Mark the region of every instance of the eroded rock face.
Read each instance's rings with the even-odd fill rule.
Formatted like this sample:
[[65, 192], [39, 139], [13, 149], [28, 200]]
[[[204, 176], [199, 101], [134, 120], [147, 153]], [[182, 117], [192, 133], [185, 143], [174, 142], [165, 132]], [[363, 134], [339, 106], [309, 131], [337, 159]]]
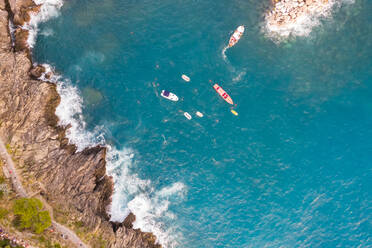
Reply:
[[[5, 143], [10, 145], [13, 156], [23, 177], [23, 184], [29, 189], [38, 188], [45, 199], [59, 212], [68, 214], [67, 218], [82, 221], [88, 231], [94, 231], [106, 241], [107, 247], [139, 247], [143, 248], [160, 247], [156, 245], [154, 235], [136, 230], [126, 225], [121, 225], [114, 231], [107, 215], [107, 207], [110, 203], [113, 190], [113, 182], [106, 174], [106, 148], [100, 146], [77, 152], [75, 146], [69, 144], [65, 134], [65, 129], [57, 126], [58, 120], [54, 110], [60, 101], [55, 84], [35, 80], [30, 77], [36, 78], [44, 71], [42, 67], [32, 68], [27, 46], [23, 46], [23, 40], [28, 38], [26, 33], [16, 35], [15, 45], [22, 44], [19, 49], [13, 52], [10, 35], [8, 31], [8, 17], [19, 15], [17, 22], [21, 23], [27, 19], [21, 9], [30, 9], [30, 1], [8, 1], [0, 0], [0, 137]], [[96, 239], [91, 239], [87, 241], [95, 248]]]
[[42, 65], [38, 65], [36, 66], [30, 70], [30, 75], [33, 79], [37, 79], [41, 77], [43, 73], [45, 73], [46, 70]]
[[15, 25], [23, 26], [26, 22], [30, 21], [30, 13], [33, 12], [37, 13], [40, 9], [40, 6], [36, 5], [32, 0], [21, 0], [23, 1], [15, 0], [8, 0], [9, 4], [11, 8], [12, 13], [14, 14], [13, 21]]

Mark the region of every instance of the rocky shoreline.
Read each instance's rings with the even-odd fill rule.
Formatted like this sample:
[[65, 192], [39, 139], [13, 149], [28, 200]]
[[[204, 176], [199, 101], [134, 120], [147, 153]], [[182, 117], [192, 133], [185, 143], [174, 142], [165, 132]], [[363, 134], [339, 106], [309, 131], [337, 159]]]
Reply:
[[326, 16], [333, 5], [335, 1], [331, 0], [272, 0], [272, 9], [267, 13], [265, 17], [266, 23], [265, 27], [271, 34], [286, 38], [292, 35], [304, 35], [308, 34], [311, 30], [312, 26], [318, 25], [316, 18], [322, 16]]
[[[77, 152], [76, 147], [70, 144], [65, 136], [66, 128], [58, 126], [58, 118], [55, 114], [55, 110], [60, 101], [55, 84], [36, 79], [44, 72], [43, 67], [32, 65], [31, 52], [27, 46], [28, 30], [22, 29], [22, 25], [30, 20], [30, 12], [36, 12], [41, 8], [31, 0], [0, 0], [0, 138], [12, 148], [13, 159], [22, 173], [24, 186], [36, 191], [54, 208], [54, 212], [59, 214], [55, 217], [61, 219], [66, 218], [66, 223], [77, 222], [83, 223], [86, 235], [84, 240], [93, 247], [98, 247], [98, 242], [104, 241], [106, 247], [139, 247], [143, 248], [162, 247], [155, 243], [156, 237], [150, 233], [145, 233], [131, 227], [135, 218], [132, 214], [122, 223], [111, 223], [107, 214], [107, 210], [110, 204], [113, 191], [113, 180], [106, 175], [106, 148], [100, 146], [88, 148], [81, 152]], [[14, 22], [15, 28], [14, 35], [10, 34], [9, 24]]]

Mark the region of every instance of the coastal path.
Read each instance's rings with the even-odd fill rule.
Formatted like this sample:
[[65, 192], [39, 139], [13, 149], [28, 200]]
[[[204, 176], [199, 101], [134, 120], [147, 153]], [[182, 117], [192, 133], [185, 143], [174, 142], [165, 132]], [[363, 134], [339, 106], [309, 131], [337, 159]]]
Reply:
[[[29, 195], [23, 187], [16, 170], [14, 163], [5, 146], [2, 140], [0, 138], [0, 154], [5, 160], [5, 166], [14, 188], [17, 194], [22, 197], [29, 197]], [[58, 222], [54, 221], [52, 207], [46, 203], [46, 202], [43, 198], [42, 201], [51, 214], [52, 224], [54, 230], [61, 234], [77, 247], [88, 248], [89, 246], [84, 243], [72, 230], [58, 223]]]

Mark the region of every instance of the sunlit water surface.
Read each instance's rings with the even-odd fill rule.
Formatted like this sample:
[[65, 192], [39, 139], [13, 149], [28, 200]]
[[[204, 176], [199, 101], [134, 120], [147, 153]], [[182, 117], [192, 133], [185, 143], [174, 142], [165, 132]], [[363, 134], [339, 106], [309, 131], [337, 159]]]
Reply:
[[[136, 227], [155, 232], [165, 247], [372, 247], [371, 205], [372, 201], [372, 1], [362, 0], [334, 10], [333, 16], [314, 29], [311, 35], [276, 44], [262, 33], [263, 15], [270, 1], [238, 0], [167, 0], [159, 1], [141, 0], [65, 1], [59, 17], [41, 25], [33, 56], [38, 63], [50, 63], [60, 75], [77, 87], [83, 100], [83, 113], [87, 131], [99, 130], [113, 150], [107, 169], [115, 177], [116, 189], [112, 211], [113, 219], [121, 221], [130, 210], [137, 215]], [[247, 28], [244, 36], [236, 46], [226, 51], [226, 60], [221, 53], [234, 29], [243, 24]], [[210, 81], [218, 83], [229, 93], [236, 104], [237, 117], [230, 112], [230, 106], [216, 94]], [[163, 88], [180, 96], [180, 102], [171, 102], [159, 96]], [[192, 79], [188, 84], [180, 78], [184, 73]], [[188, 121], [182, 114], [188, 111], [194, 119]], [[205, 116], [199, 119], [195, 114], [197, 110]]]

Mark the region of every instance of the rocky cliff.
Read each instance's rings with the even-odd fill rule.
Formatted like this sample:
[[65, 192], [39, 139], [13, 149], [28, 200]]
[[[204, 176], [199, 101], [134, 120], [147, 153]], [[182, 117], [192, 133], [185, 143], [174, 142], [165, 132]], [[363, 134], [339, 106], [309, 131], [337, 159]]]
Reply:
[[[107, 211], [113, 191], [113, 182], [106, 174], [106, 164], [105, 159], [106, 151], [105, 147], [96, 147], [87, 149], [81, 152], [76, 152], [76, 147], [68, 144], [64, 128], [58, 126], [58, 120], [54, 110], [61, 100], [54, 84], [34, 79], [43, 69], [39, 67], [33, 68], [26, 41], [28, 32], [18, 27], [29, 20], [29, 11], [38, 11], [38, 7], [30, 0], [0, 0], [0, 137], [8, 146], [23, 176], [23, 184], [31, 190], [39, 192], [54, 208], [58, 215], [66, 217], [65, 223], [70, 223], [72, 219], [82, 224], [87, 233], [92, 233], [91, 238], [84, 238], [93, 247], [97, 247], [103, 242], [108, 247], [161, 247], [154, 244], [155, 238], [152, 234], [132, 229], [131, 223], [135, 217], [131, 214], [124, 224], [116, 224], [110, 223]], [[13, 42], [9, 29], [9, 19], [16, 25]]]

